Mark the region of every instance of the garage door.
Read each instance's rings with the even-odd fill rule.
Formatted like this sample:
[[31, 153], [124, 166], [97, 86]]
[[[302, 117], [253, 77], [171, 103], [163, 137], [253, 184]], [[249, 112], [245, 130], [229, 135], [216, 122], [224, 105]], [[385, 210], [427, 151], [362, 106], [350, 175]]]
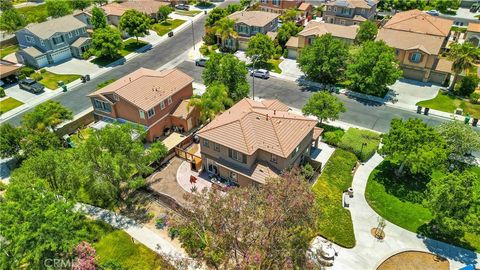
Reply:
[[442, 85], [445, 81], [447, 77], [447, 74], [443, 73], [435, 72], [431, 72], [429, 80], [429, 82], [440, 85]]
[[411, 69], [405, 68], [403, 68], [403, 77], [409, 79], [420, 81], [423, 81], [424, 75], [425, 74], [423, 71]]
[[248, 46], [248, 42], [243, 41], [239, 41], [239, 50], [245, 51], [246, 50]]
[[48, 65], [48, 60], [46, 56], [42, 56], [37, 58], [36, 59], [36, 60], [38, 67], [43, 67], [47, 65]]
[[297, 50], [292, 49], [288, 49], [288, 58], [292, 59], [296, 59], [298, 55], [298, 54]]
[[52, 53], [51, 54], [51, 55], [53, 63], [55, 63], [71, 58], [71, 53], [70, 48], [68, 48]]

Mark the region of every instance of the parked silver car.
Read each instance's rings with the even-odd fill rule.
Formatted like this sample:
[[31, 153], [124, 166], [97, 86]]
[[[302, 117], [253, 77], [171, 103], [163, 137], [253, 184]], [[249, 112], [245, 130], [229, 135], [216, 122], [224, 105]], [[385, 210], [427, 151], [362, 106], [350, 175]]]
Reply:
[[250, 72], [250, 76], [253, 76], [265, 79], [268, 79], [270, 75], [269, 76], [269, 71], [264, 69], [258, 69], [256, 70], [251, 70]]

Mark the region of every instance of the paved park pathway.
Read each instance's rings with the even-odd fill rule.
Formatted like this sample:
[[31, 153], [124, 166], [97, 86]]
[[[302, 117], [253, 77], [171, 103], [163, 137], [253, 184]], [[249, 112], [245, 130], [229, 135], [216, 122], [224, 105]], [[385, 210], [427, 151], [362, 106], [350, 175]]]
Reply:
[[384, 231], [386, 236], [384, 240], [376, 240], [371, 234], [370, 230], [378, 225], [377, 219], [379, 216], [369, 205], [364, 196], [368, 178], [370, 173], [384, 160], [377, 152], [369, 161], [359, 167], [354, 176], [352, 185], [354, 192], [354, 197], [350, 202], [350, 207], [356, 240], [356, 244], [354, 248], [350, 249], [343, 248], [336, 245], [334, 247], [338, 254], [331, 269], [376, 269], [380, 263], [389, 257], [401, 251], [412, 250], [431, 252], [446, 258], [450, 261], [450, 269], [458, 269], [468, 264], [475, 264], [479, 262], [480, 254], [455, 246], [428, 238], [409, 231], [387, 221]]

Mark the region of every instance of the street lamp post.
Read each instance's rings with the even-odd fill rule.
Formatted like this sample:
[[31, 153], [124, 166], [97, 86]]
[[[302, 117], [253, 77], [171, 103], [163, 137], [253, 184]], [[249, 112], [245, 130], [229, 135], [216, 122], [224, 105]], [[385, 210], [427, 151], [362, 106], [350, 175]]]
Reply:
[[254, 85], [255, 79], [255, 65], [257, 61], [259, 56], [258, 55], [254, 55], [252, 56], [253, 62], [253, 68], [251, 76], [252, 74], [252, 98], [254, 101], [255, 91], [255, 83]]
[[194, 28], [193, 19], [191, 19], [192, 36], [192, 40], [193, 46], [194, 52], [195, 50], [195, 43], [194, 32]]
[[362, 158], [363, 150], [363, 148], [367, 146], [367, 143], [365, 142], [363, 142], [361, 146], [361, 149], [360, 158]]

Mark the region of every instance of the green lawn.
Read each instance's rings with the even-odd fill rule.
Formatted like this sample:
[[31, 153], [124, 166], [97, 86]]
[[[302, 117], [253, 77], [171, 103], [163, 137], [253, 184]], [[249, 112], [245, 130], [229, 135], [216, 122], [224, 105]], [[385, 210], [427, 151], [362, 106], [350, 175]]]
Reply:
[[62, 81], [66, 84], [67, 84], [80, 78], [82, 76], [75, 74], [57, 74], [47, 71], [43, 72], [45, 73], [41, 73], [43, 77], [39, 82], [49, 89], [55, 90], [59, 88], [60, 87], [57, 83], [58, 81]]
[[48, 17], [48, 14], [45, 3], [41, 5], [31, 6], [17, 8], [17, 11], [22, 15], [23, 15], [27, 24], [32, 23], [37, 23], [41, 22], [46, 21]]
[[462, 100], [458, 98], [443, 91], [439, 91], [438, 95], [434, 99], [418, 102], [416, 105], [433, 109], [446, 112], [453, 113], [456, 108], [461, 108], [464, 110], [464, 114], [469, 113], [473, 117], [480, 118], [480, 104], [473, 104], [467, 101]]
[[23, 103], [11, 97], [9, 97], [1, 101], [0, 102], [0, 115], [19, 106], [21, 106]]
[[[432, 220], [432, 215], [428, 209], [423, 206], [424, 193], [426, 190], [426, 181], [423, 179], [397, 178], [390, 163], [383, 161], [372, 173], [369, 178], [365, 192], [365, 196], [370, 206], [381, 216], [387, 220], [401, 227], [413, 232], [418, 233], [426, 229], [426, 225]], [[467, 234], [460, 241], [450, 240], [451, 243], [469, 248], [480, 250], [480, 235]], [[431, 177], [441, 177], [441, 172], [435, 172]], [[475, 168], [476, 172], [480, 175], [480, 168]]]
[[71, 136], [70, 137], [73, 143], [74, 147], [75, 147], [81, 144], [93, 133], [93, 129], [91, 128], [83, 128], [85, 129], [81, 129], [78, 133], [74, 134]]
[[155, 31], [159, 36], [163, 36], [164, 35], [181, 25], [186, 21], [184, 20], [178, 19], [174, 19], [172, 20], [170, 19], [164, 22], [158, 23], [156, 23], [151, 25], [151, 29]]
[[[338, 145], [343, 149], [353, 152], [360, 160], [365, 161], [372, 157], [377, 149], [379, 145], [380, 141], [380, 134], [370, 131], [361, 129], [353, 128], [349, 128], [342, 137]], [[362, 147], [363, 143], [367, 143]]]
[[115, 81], [117, 80], [115, 79], [109, 79], [111, 80], [107, 80], [97, 85], [96, 90], [100, 89], [114, 82]]
[[350, 212], [342, 207], [342, 197], [343, 191], [347, 190], [351, 185], [353, 179], [352, 170], [357, 160], [356, 156], [352, 153], [341, 149], [337, 149], [327, 163], [324, 170], [313, 186], [313, 190], [316, 196], [316, 204], [319, 212], [317, 221], [318, 233], [322, 236], [344, 247], [350, 248], [355, 245], [355, 237]]
[[2, 47], [0, 49], [0, 58], [3, 58], [8, 55], [15, 52], [19, 49], [19, 46], [17, 45], [12, 45], [8, 46]]
[[203, 11], [197, 10], [191, 10], [187, 11], [181, 10], [176, 10], [175, 13], [179, 15], [186, 16], [188, 16], [193, 17], [202, 12]]
[[98, 57], [90, 61], [93, 63], [101, 67], [102, 67], [106, 66], [119, 59], [149, 44], [148, 43], [140, 40], [137, 43], [136, 38], [131, 38], [123, 42], [124, 46], [124, 48], [120, 50], [118, 55], [112, 58], [106, 57]]
[[279, 64], [284, 60], [280, 59], [274, 59], [272, 58], [266, 63], [269, 64], [269, 70], [273, 72], [281, 74], [280, 73], [283, 71], [279, 68]]

